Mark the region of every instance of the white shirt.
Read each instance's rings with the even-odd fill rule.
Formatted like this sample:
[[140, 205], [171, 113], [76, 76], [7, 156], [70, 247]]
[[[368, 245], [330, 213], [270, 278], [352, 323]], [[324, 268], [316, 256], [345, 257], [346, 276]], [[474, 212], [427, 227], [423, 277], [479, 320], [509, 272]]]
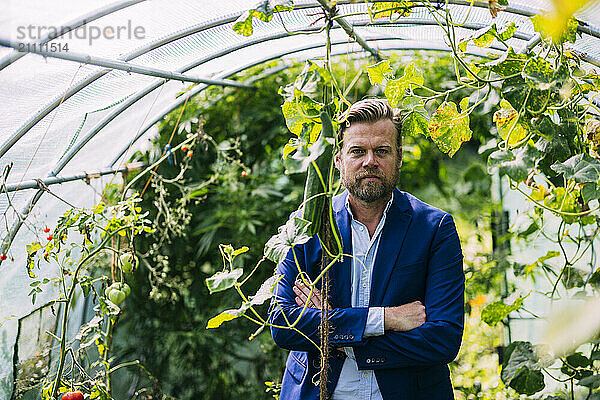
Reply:
[[[346, 208], [351, 218], [352, 240], [352, 256], [353, 254], [351, 285], [351, 307], [368, 307], [371, 288], [373, 266], [376, 258], [382, 231], [388, 211], [393, 201], [394, 193], [387, 204], [380, 221], [372, 237], [369, 236], [369, 231], [365, 225], [354, 219], [348, 200], [346, 200]], [[347, 357], [344, 362], [341, 373], [332, 397], [333, 400], [383, 400], [373, 370], [359, 370], [357, 365], [352, 347], [344, 347]], [[383, 307], [370, 307], [363, 337], [384, 335], [384, 312]]]

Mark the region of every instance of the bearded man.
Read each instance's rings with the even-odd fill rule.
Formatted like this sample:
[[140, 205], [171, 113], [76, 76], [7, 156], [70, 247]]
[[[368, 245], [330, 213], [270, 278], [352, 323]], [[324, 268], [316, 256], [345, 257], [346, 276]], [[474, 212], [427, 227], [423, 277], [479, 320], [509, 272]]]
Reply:
[[[340, 128], [341, 149], [333, 158], [346, 191], [333, 199], [332, 205], [342, 237], [345, 257], [330, 268], [329, 311], [331, 353], [327, 383], [328, 395], [335, 400], [439, 400], [454, 399], [447, 364], [456, 357], [462, 340], [464, 309], [464, 279], [460, 241], [451, 215], [427, 204], [395, 187], [402, 161], [401, 123], [398, 112], [382, 99], [368, 99], [353, 104]], [[319, 398], [319, 388], [315, 384], [320, 366], [320, 354], [315, 346], [319, 341], [321, 297], [319, 290], [310, 290], [298, 276], [300, 270], [313, 280], [320, 274], [321, 246], [316, 235], [303, 245], [294, 246], [275, 272], [282, 275], [275, 288], [271, 318], [273, 339], [281, 347], [290, 350], [282, 383], [281, 400], [310, 400]], [[297, 320], [296, 329], [282, 329]]]

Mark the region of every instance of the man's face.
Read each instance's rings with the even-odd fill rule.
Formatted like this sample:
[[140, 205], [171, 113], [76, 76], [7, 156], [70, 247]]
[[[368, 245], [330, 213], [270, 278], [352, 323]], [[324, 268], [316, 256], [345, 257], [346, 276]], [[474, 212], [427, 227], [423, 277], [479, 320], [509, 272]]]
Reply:
[[340, 172], [342, 182], [352, 197], [367, 203], [371, 203], [383, 199], [387, 199], [394, 189], [398, 176], [398, 171], [401, 163], [396, 138], [397, 133], [393, 122], [387, 119], [371, 123], [354, 123], [344, 131], [343, 144], [340, 151], [335, 157], [335, 164]]

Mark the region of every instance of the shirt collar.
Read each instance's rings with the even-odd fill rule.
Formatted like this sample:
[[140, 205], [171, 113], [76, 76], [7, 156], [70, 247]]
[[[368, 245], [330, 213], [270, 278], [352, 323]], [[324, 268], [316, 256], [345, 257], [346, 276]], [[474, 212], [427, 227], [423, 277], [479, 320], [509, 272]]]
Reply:
[[[386, 206], [383, 213], [383, 217], [385, 217], [393, 202], [394, 198], [394, 191], [392, 191], [391, 197]], [[345, 206], [352, 220], [354, 220], [354, 216], [351, 210], [351, 208], [349, 202], [349, 194], [346, 198], [345, 202]]]

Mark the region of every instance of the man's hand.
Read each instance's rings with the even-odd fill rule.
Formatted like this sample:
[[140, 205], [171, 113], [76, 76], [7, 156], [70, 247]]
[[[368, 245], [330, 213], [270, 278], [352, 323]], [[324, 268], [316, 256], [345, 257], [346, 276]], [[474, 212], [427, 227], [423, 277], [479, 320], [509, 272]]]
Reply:
[[423, 305], [420, 301], [415, 301], [411, 303], [393, 307], [384, 307], [384, 329], [394, 331], [408, 331], [418, 327], [425, 323], [426, 319], [425, 307]]
[[[308, 301], [308, 307], [310, 308], [321, 309], [322, 297], [320, 291], [314, 286], [312, 294], [309, 300], [310, 288], [299, 277], [295, 282], [293, 290], [296, 295], [295, 301], [299, 306], [303, 307]], [[331, 310], [331, 306], [328, 305], [328, 309]]]

